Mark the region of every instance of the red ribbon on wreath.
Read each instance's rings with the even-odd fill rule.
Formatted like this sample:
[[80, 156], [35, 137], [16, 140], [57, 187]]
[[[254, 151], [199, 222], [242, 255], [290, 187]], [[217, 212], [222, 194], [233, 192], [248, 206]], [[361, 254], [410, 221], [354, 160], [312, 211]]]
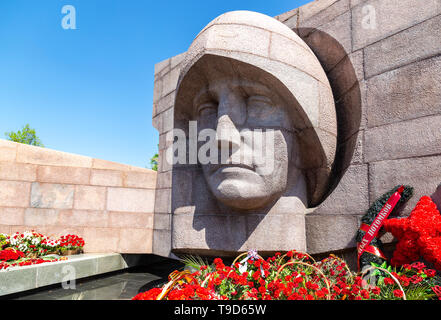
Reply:
[[358, 265], [358, 269], [360, 269], [360, 257], [364, 252], [368, 252], [375, 255], [385, 259], [384, 255], [378, 248], [371, 245], [370, 244], [372, 241], [378, 234], [385, 221], [393, 210], [399, 201], [404, 190], [404, 186], [401, 186], [388, 200], [371, 225], [363, 224], [361, 225], [360, 229], [366, 232], [361, 242], [357, 244], [358, 260], [357, 258]]

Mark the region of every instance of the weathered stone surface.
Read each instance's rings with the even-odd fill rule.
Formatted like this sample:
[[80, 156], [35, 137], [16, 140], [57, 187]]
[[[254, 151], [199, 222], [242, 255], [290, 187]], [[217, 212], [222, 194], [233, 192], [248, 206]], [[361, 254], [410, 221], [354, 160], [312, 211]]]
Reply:
[[14, 143], [6, 140], [0, 139], [0, 161], [15, 161], [16, 157], [17, 149], [17, 144]]
[[316, 28], [322, 25], [331, 21], [349, 10], [349, 0], [324, 0], [319, 1], [314, 1], [307, 4], [299, 8], [300, 24], [303, 27], [312, 28]]
[[171, 189], [157, 189], [155, 195], [155, 208], [154, 212], [157, 213], [171, 213]]
[[348, 54], [352, 52], [351, 27], [351, 17], [349, 11], [337, 17], [333, 20], [315, 29], [308, 28], [301, 25], [299, 27], [299, 34], [303, 40], [307, 43], [319, 59], [325, 71], [329, 71]]
[[114, 162], [100, 159], [93, 159], [93, 161], [92, 168], [95, 169], [114, 170], [126, 171], [130, 171], [132, 167], [128, 165]]
[[307, 248], [308, 253], [312, 254], [329, 252], [346, 248], [352, 248], [356, 247], [355, 236], [359, 226], [357, 216], [347, 215], [319, 215], [311, 214], [306, 216], [306, 226]]
[[153, 229], [153, 213], [128, 212], [108, 212], [109, 220], [109, 227], [120, 228], [122, 229], [127, 228], [148, 228]]
[[24, 213], [25, 209], [23, 208], [0, 208], [0, 225], [9, 225], [7, 226], [23, 225], [24, 223]]
[[12, 162], [0, 162], [0, 179], [4, 180], [27, 181], [31, 182], [36, 181], [37, 173], [36, 175], [37, 170], [37, 166], [29, 164], [24, 164]]
[[[118, 252], [119, 248], [120, 230], [112, 228], [84, 228], [84, 238], [86, 243], [84, 248], [85, 252], [92, 253], [99, 253]], [[88, 242], [87, 239], [94, 239], [94, 242]]]
[[377, 162], [370, 164], [369, 176], [370, 194], [370, 203], [374, 201], [384, 193], [388, 191], [397, 185], [407, 184], [414, 187], [414, 196], [409, 201], [403, 213], [408, 214], [413, 209], [420, 198], [425, 195], [430, 196], [434, 191], [441, 180], [440, 168], [441, 162], [441, 156], [431, 156], [429, 157], [415, 158], [395, 160], [389, 160]]
[[25, 208], [29, 206], [30, 192], [30, 183], [26, 182], [6, 181], [0, 181], [0, 206], [11, 207]]
[[325, 214], [330, 215], [351, 215], [362, 214], [369, 208], [368, 187], [368, 165], [351, 165], [346, 171], [335, 190], [331, 194], [314, 212], [314, 214], [323, 215]]
[[155, 213], [154, 218], [154, 229], [157, 230], [171, 230], [171, 222], [172, 214], [166, 213], [165, 214], [161, 213]]
[[364, 78], [363, 65], [363, 51], [359, 50], [350, 54], [342, 59], [328, 74], [329, 80], [331, 84], [332, 82], [332, 87], [335, 99], [339, 99], [346, 93], [356, 84]]
[[73, 207], [74, 191], [74, 186], [72, 185], [55, 184], [39, 183], [32, 183], [31, 192], [31, 199], [30, 206], [33, 208], [43, 208], [66, 209], [70, 209]]
[[124, 175], [124, 184], [126, 187], [135, 188], [139, 188], [154, 189], [156, 186], [156, 180], [157, 174], [155, 171], [151, 170], [148, 172], [126, 172]]
[[434, 56], [441, 52], [441, 43], [439, 36], [441, 33], [441, 16], [437, 16], [403, 31], [393, 36], [387, 38], [371, 45], [365, 48], [366, 77], [368, 78], [410, 63]]
[[65, 166], [77, 167], [90, 168], [92, 164], [92, 158], [48, 149], [33, 146], [24, 144], [17, 144], [17, 153], [16, 162], [22, 163], [37, 164], [42, 165]]
[[88, 184], [90, 177], [90, 169], [88, 168], [64, 167], [52, 166], [39, 166], [37, 172], [37, 181], [47, 183], [72, 184]]
[[[58, 225], [62, 226], [83, 227], [107, 227], [109, 214], [105, 211], [81, 210], [60, 210], [58, 214]], [[112, 227], [112, 225], [109, 226]]]
[[[440, 13], [441, 7], [439, 0], [429, 0], [424, 2], [424, 6], [419, 0], [391, 0], [387, 1], [379, 0], [372, 0], [370, 1], [365, 1], [363, 5], [355, 6], [352, 10], [352, 21], [353, 49], [357, 50], [394, 34], [400, 31], [413, 26], [418, 23], [435, 16]], [[374, 14], [374, 19], [370, 19], [372, 24], [366, 23], [370, 14]]]
[[162, 79], [162, 86], [161, 97], [164, 97], [169, 94], [176, 90], [176, 88], [178, 81], [180, 71], [180, 67], [176, 67], [166, 74], [164, 76]]
[[365, 159], [367, 162], [424, 156], [438, 154], [441, 149], [441, 115], [437, 115], [415, 119], [368, 129], [365, 135]]
[[91, 171], [90, 180], [90, 184], [92, 185], [105, 186], [122, 187], [123, 185], [123, 173], [119, 171], [111, 170], [92, 169]]
[[298, 8], [291, 10], [287, 12], [281, 14], [275, 17], [273, 17], [281, 22], [286, 24], [285, 22], [298, 14]]
[[171, 231], [167, 230], [154, 230], [153, 235], [153, 240], [152, 249], [153, 253], [154, 253], [161, 256], [167, 257], [170, 255], [172, 246], [171, 243]]
[[441, 68], [441, 56], [430, 59], [413, 64], [370, 78], [367, 82], [367, 122], [368, 127], [373, 127], [434, 114], [440, 113], [441, 109], [441, 74], [439, 71]]
[[86, 186], [79, 185], [75, 187], [75, 195], [74, 208], [82, 210], [104, 210], [106, 205], [106, 187]]
[[157, 189], [171, 188], [172, 186], [172, 172], [170, 171], [167, 172], [159, 173], [157, 177], [157, 186], [156, 184]]
[[24, 216], [24, 225], [29, 226], [53, 226], [58, 225], [58, 218], [59, 214], [58, 210], [52, 209], [29, 208], [26, 208]]
[[157, 75], [162, 72], [169, 67], [170, 67], [170, 60], [172, 59], [167, 59], [155, 64], [154, 73], [156, 75]]
[[118, 250], [121, 252], [129, 253], [133, 254], [140, 253], [152, 252], [153, 229], [145, 229], [133, 228], [124, 228], [120, 230], [120, 235], [119, 246]]
[[107, 191], [107, 210], [111, 211], [128, 212], [153, 212], [154, 207], [155, 191], [147, 189], [137, 189], [117, 188], [109, 187]]

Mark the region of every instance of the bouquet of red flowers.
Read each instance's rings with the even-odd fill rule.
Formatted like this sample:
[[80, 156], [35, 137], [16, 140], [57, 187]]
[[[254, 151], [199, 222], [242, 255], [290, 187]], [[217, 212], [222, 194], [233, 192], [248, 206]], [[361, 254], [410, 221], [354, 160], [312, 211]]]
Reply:
[[0, 261], [6, 261], [17, 260], [25, 257], [25, 254], [22, 252], [18, 250], [13, 250], [15, 249], [7, 248], [9, 249], [1, 250], [0, 253]]

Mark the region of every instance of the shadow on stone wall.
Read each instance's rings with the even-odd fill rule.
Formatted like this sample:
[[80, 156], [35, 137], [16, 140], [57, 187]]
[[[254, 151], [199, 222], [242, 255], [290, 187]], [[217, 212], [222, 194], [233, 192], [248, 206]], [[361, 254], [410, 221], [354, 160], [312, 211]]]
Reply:
[[328, 77], [334, 96], [336, 107], [338, 130], [337, 147], [336, 158], [334, 163], [328, 195], [335, 189], [349, 166], [353, 157], [356, 145], [362, 117], [362, 101], [359, 80], [353, 65], [344, 48], [337, 40], [325, 32], [311, 28], [298, 28], [298, 35], [306, 42], [313, 51], [322, 65]]

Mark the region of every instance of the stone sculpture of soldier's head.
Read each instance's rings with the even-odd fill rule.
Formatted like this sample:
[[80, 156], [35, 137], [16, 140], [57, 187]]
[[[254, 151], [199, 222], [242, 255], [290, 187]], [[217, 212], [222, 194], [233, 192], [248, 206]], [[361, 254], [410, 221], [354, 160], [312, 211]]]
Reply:
[[[234, 210], [245, 211], [267, 207], [276, 202], [286, 191], [288, 185], [292, 186], [302, 182], [309, 206], [314, 206], [322, 201], [328, 190], [328, 183], [335, 154], [337, 130], [334, 100], [328, 79], [314, 54], [301, 38], [286, 26], [274, 19], [261, 14], [245, 11], [237, 11], [224, 14], [213, 21], [197, 36], [187, 52], [179, 80], [175, 103], [175, 115], [178, 121], [187, 120], [197, 121], [199, 161], [209, 190], [220, 203]], [[204, 143], [210, 132], [215, 132], [210, 145]], [[210, 160], [201, 162], [201, 156]]]

